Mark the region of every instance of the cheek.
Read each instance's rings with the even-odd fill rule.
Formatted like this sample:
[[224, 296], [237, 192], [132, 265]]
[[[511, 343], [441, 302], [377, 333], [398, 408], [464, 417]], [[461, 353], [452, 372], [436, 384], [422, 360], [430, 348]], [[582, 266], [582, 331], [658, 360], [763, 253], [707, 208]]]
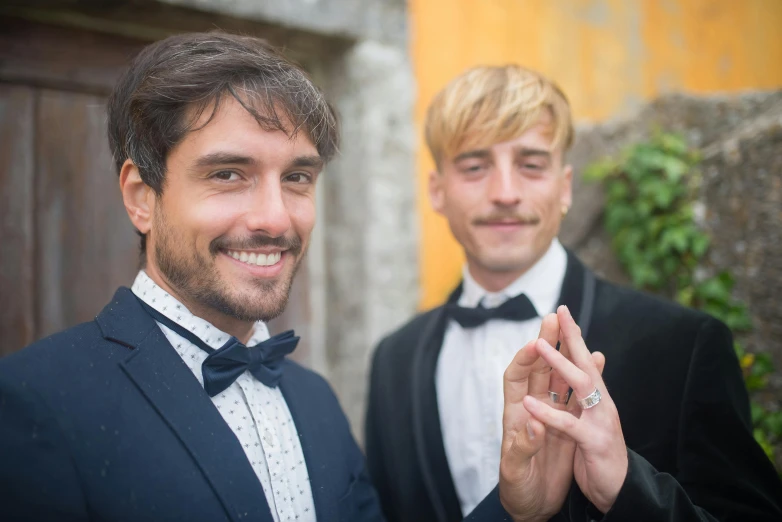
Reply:
[[314, 227], [316, 218], [316, 212], [315, 199], [314, 195], [291, 195], [286, 198], [285, 206], [288, 212], [292, 227], [299, 237], [305, 242]]
[[197, 243], [207, 245], [214, 239], [228, 232], [241, 214], [241, 206], [235, 201], [226, 201], [225, 198], [214, 197], [197, 202], [193, 202], [187, 205], [182, 213], [185, 229], [184, 233]]
[[483, 201], [483, 188], [481, 182], [466, 183], [453, 183], [446, 187], [444, 201], [444, 213], [449, 220], [462, 221], [468, 221], [477, 209], [480, 209], [484, 205], [489, 205], [489, 201]]

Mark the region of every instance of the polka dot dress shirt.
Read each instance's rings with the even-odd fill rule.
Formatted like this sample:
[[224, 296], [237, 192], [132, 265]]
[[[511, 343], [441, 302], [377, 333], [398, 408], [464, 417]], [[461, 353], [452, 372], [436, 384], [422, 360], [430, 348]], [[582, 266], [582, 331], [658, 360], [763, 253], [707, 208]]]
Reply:
[[[269, 388], [245, 371], [234, 383], [211, 400], [242, 446], [249, 461], [261, 484], [275, 522], [311, 522], [316, 520], [313, 497], [307, 469], [297, 431], [286, 402], [279, 388]], [[231, 337], [206, 321], [192, 314], [178, 301], [155, 283], [144, 271], [140, 271], [132, 287], [134, 294], [159, 312], [192, 332], [213, 348], [219, 348]], [[157, 323], [166, 337], [203, 387], [203, 380], [201, 367], [207, 353], [165, 326]], [[254, 345], [269, 338], [269, 331], [263, 322], [258, 322], [247, 345]]]

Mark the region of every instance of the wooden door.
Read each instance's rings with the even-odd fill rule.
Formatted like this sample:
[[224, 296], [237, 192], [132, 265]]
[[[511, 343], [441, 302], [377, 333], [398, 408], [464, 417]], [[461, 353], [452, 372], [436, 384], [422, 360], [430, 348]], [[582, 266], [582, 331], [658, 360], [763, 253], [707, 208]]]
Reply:
[[106, 136], [106, 99], [115, 80], [144, 42], [29, 22], [9, 17], [0, 19], [0, 339], [0, 355], [10, 353], [43, 336], [93, 318], [108, 301], [118, 286], [130, 284], [138, 266], [138, 241], [127, 218], [121, 199]]

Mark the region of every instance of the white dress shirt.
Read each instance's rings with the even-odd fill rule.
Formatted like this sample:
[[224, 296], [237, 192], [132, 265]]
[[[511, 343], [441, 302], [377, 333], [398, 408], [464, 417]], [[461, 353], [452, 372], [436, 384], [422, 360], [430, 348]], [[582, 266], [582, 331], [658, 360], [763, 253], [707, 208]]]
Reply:
[[[246, 371], [225, 390], [211, 399], [214, 404], [242, 446], [249, 462], [259, 479], [275, 522], [297, 521], [302, 522], [314, 522], [316, 518], [310, 482], [298, 434], [286, 402], [279, 388], [268, 388]], [[182, 304], [160, 287], [142, 270], [138, 274], [132, 287], [134, 294], [163, 315], [192, 332], [212, 348], [218, 349], [231, 337], [208, 322], [192, 314]], [[203, 387], [202, 364], [208, 353], [162, 324], [156, 323]], [[263, 322], [257, 322], [248, 345], [254, 345], [269, 338], [269, 331]]]
[[452, 319], [448, 321], [436, 369], [436, 392], [445, 451], [464, 517], [468, 515], [498, 483], [502, 432], [503, 394], [503, 374], [517, 352], [529, 341], [537, 337], [543, 316], [555, 310], [561, 291], [567, 264], [567, 254], [558, 240], [554, 240], [544, 256], [524, 274], [500, 292], [491, 293], [482, 288], [471, 276], [465, 266], [463, 273], [463, 290], [457, 304], [464, 307], [477, 307], [481, 302], [485, 308], [493, 308], [522, 293], [526, 294], [540, 316], [524, 321], [491, 320], [476, 328], [465, 329]]

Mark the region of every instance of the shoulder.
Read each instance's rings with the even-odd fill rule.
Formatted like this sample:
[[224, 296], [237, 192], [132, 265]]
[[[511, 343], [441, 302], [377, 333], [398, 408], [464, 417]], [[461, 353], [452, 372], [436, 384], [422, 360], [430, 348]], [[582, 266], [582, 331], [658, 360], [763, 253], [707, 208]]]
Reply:
[[646, 338], [657, 342], [660, 349], [666, 345], [672, 350], [679, 350], [686, 346], [692, 346], [705, 336], [731, 339], [731, 333], [725, 324], [707, 313], [684, 306], [665, 298], [604, 281], [599, 279], [596, 288], [592, 328], [598, 331], [609, 329], [614, 336], [624, 331], [628, 338]]
[[381, 339], [375, 350], [374, 359], [375, 364], [387, 362], [389, 358], [411, 355], [417, 343], [428, 331], [438, 319], [443, 312], [443, 307], [441, 306], [417, 315], [401, 326]]
[[599, 279], [596, 288], [595, 300], [597, 310], [606, 313], [616, 314], [620, 316], [629, 314], [636, 315], [642, 315], [648, 320], [654, 320], [684, 322], [699, 325], [712, 318], [708, 314], [685, 306], [665, 298], [645, 292], [612, 283]]
[[35, 381], [45, 382], [62, 374], [68, 368], [89, 357], [89, 353], [93, 351], [95, 346], [105, 342], [96, 323], [93, 321], [80, 324], [37, 341], [18, 351], [0, 359], [0, 380], [18, 380], [26, 382]]

